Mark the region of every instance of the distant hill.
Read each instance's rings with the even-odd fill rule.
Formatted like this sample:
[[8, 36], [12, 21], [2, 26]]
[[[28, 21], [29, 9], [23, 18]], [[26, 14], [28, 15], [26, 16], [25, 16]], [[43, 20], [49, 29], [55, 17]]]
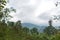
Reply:
[[38, 31], [42, 32], [45, 27], [46, 27], [48, 26], [40, 25], [39, 26], [31, 23], [22, 23], [23, 28], [24, 27], [29, 27], [27, 28], [31, 29], [35, 27], [39, 30]]
[[22, 23], [23, 28], [24, 27], [27, 27], [31, 29], [31, 28], [35, 27], [39, 27], [37, 25], [29, 23]]

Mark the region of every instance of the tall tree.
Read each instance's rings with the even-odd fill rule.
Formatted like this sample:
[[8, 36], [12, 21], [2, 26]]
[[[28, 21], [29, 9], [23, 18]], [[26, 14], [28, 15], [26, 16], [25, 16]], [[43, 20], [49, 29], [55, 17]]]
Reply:
[[9, 39], [5, 37], [8, 37], [8, 30], [9, 30], [6, 23], [5, 24], [7, 17], [12, 17], [8, 14], [12, 11], [14, 11], [14, 9], [12, 7], [10, 8], [5, 7], [7, 3], [7, 0], [0, 0], [0, 40], [7, 40]]
[[44, 33], [46, 33], [48, 35], [53, 35], [57, 33], [57, 29], [56, 28], [52, 26], [52, 20], [49, 20], [49, 26], [44, 29]]
[[16, 22], [16, 27], [18, 28], [22, 28], [21, 21], [20, 20]]
[[14, 28], [13, 26], [14, 31], [15, 29], [17, 33], [22, 29], [21, 21], [20, 20], [16, 22]]
[[7, 3], [7, 0], [0, 0], [0, 20], [6, 20], [4, 21], [8, 20], [8, 18], [12, 17], [12, 16], [8, 14], [12, 11], [16, 12], [16, 10], [12, 7], [9, 8], [5, 7]]

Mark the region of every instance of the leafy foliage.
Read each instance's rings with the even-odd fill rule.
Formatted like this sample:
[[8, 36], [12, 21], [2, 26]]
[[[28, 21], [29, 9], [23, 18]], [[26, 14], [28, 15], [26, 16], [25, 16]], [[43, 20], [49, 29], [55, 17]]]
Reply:
[[[60, 30], [53, 27], [52, 25], [52, 21], [50, 19], [49, 24], [49, 26], [45, 28], [43, 33], [38, 32], [38, 30], [39, 29], [35, 28], [30, 29], [26, 27], [22, 27], [21, 25], [21, 21], [13, 22], [7, 21], [9, 22], [5, 23], [6, 21], [6, 17], [12, 17], [8, 14], [12, 11], [14, 11], [17, 12], [12, 8], [8, 9], [10, 8], [4, 8], [6, 4], [6, 0], [0, 0], [0, 40], [60, 40]], [[2, 6], [2, 4], [3, 4], [3, 5]], [[13, 9], [14, 10], [12, 10], [12, 9]], [[1, 22], [1, 20], [2, 20], [2, 21]]]

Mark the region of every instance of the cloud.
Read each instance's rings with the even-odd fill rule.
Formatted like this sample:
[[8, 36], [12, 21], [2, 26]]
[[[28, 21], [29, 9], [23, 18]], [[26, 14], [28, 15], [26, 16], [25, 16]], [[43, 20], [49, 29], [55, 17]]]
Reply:
[[40, 1], [41, 0], [14, 0], [16, 1], [12, 0], [14, 1], [10, 1], [10, 6], [13, 6], [15, 9], [16, 7], [17, 13], [13, 15], [14, 14], [10, 14], [12, 15], [19, 19], [24, 20], [28, 19], [26, 20], [33, 18], [34, 16], [34, 14], [33, 13], [37, 6]]
[[38, 17], [43, 20], [48, 20], [50, 17], [49, 13], [43, 13]]
[[44, 19], [47, 20], [53, 16], [54, 15], [60, 15], [60, 6], [58, 7], [56, 7], [50, 10], [44, 12], [39, 15], [38, 17], [44, 20]]
[[17, 12], [12, 14], [12, 13], [10, 14], [14, 17], [10, 20], [14, 21], [15, 19], [15, 21], [20, 20], [23, 22], [29, 22], [35, 24], [45, 24], [43, 23], [48, 24], [48, 21], [52, 15], [55, 15], [56, 13], [60, 13], [60, 12], [59, 10], [58, 12], [59, 8], [58, 9], [56, 8], [54, 3], [57, 2], [55, 0], [51, 1], [53, 0], [10, 0], [10, 2], [8, 6], [10, 5], [11, 6], [15, 8], [16, 8]]
[[56, 16], [60, 15], [60, 8], [58, 7], [51, 10], [47, 10], [49, 11], [44, 12], [37, 17], [39, 18], [46, 21], [50, 19], [52, 19], [53, 21], [53, 26], [60, 26], [60, 18], [59, 20], [53, 20], [53, 18], [51, 18], [55, 15]]

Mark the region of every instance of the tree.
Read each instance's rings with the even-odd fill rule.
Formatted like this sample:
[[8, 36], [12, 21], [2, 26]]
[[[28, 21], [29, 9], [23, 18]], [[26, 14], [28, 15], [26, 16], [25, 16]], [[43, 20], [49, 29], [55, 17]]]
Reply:
[[48, 35], [53, 35], [57, 33], [57, 29], [55, 29], [52, 25], [52, 20], [49, 20], [49, 26], [44, 29], [44, 33], [46, 33]]
[[22, 28], [21, 21], [20, 20], [16, 22], [15, 26], [18, 28]]
[[30, 30], [33, 35], [35, 33], [38, 34], [38, 29], [37, 28], [33, 28]]
[[8, 14], [12, 11], [16, 12], [16, 10], [12, 7], [9, 8], [5, 7], [7, 3], [7, 1], [5, 0], [0, 0], [0, 20], [3, 20], [7, 21], [8, 19], [8, 18], [12, 17], [12, 16]]
[[5, 23], [7, 18], [10, 17], [12, 17], [8, 14], [12, 11], [14, 11], [14, 9], [12, 7], [10, 8], [5, 7], [7, 3], [7, 0], [0, 0], [0, 40], [7, 40], [9, 39], [5, 37], [8, 37], [8, 34], [9, 28], [8, 28], [6, 23]]
[[6, 0], [0, 0], [0, 21], [3, 15], [2, 11], [6, 4], [7, 3]]
[[1, 20], [3, 16], [3, 12], [2, 11], [6, 4], [6, 0], [0, 0], [0, 40], [5, 40], [6, 28], [7, 27], [5, 23], [1, 22]]
[[20, 20], [18, 21], [15, 23], [14, 22], [14, 26], [13, 29], [17, 32], [15, 33], [19, 33], [19, 32], [22, 28], [21, 21]]
[[29, 33], [29, 28], [25, 27], [24, 26], [23, 30], [25, 33]]
[[15, 26], [15, 23], [13, 22], [8, 21], [7, 24], [8, 26], [13, 27]]
[[8, 18], [12, 18], [11, 14], [10, 16], [9, 13], [13, 11], [16, 12], [16, 10], [12, 7], [10, 8], [4, 8], [3, 11], [3, 18], [2, 16], [3, 20], [8, 21]]

